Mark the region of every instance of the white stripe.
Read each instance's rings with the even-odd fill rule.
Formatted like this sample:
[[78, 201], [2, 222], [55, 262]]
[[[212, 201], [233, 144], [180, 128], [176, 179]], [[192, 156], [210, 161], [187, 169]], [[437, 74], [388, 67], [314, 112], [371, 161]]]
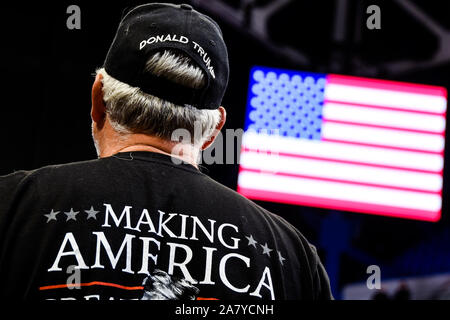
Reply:
[[346, 105], [335, 103], [325, 103], [323, 110], [323, 118], [333, 120], [347, 121], [359, 123], [387, 126], [408, 129], [421, 130], [439, 133], [443, 132], [445, 128], [445, 117], [438, 115], [431, 115], [397, 111], [385, 110]]
[[238, 180], [238, 186], [245, 188], [250, 188], [260, 190], [277, 192], [296, 195], [301, 195], [348, 201], [361, 202], [369, 204], [383, 205], [411, 209], [438, 211], [441, 209], [441, 197], [436, 194], [428, 194], [408, 191], [396, 190], [331, 182], [298, 178], [293, 178], [268, 174], [255, 173], [246, 171], [241, 171]]
[[342, 124], [332, 123], [325, 122], [322, 126], [322, 137], [326, 139], [335, 139], [344, 141], [364, 143], [374, 144], [382, 146], [390, 146], [395, 147], [410, 148], [418, 150], [439, 152], [443, 150], [445, 142], [444, 137], [439, 135], [426, 134], [385, 129]]
[[249, 132], [245, 132], [243, 136], [242, 146], [252, 149], [266, 150], [270, 150], [276, 153], [282, 152], [299, 155], [319, 157], [329, 159], [334, 159], [381, 165], [439, 172], [443, 169], [443, 156], [436, 154], [429, 154], [396, 150], [374, 148], [363, 146], [342, 144], [338, 143], [314, 140], [298, 139], [290, 137], [271, 136]]
[[289, 173], [317, 177], [375, 184], [416, 189], [437, 192], [442, 189], [442, 177], [438, 174], [422, 173], [389, 169], [347, 164], [332, 162], [327, 162], [315, 160], [280, 156], [276, 154], [269, 155], [265, 153], [247, 152], [241, 153], [240, 163], [244, 168], [253, 169], [257, 169], [272, 173]]
[[358, 103], [370, 105], [392, 107], [397, 107], [410, 110], [433, 112], [442, 113], [446, 110], [446, 99], [442, 96], [437, 96], [415, 93], [401, 92], [397, 91], [380, 89], [359, 87], [330, 83], [326, 85], [325, 94], [325, 99], [344, 102]]

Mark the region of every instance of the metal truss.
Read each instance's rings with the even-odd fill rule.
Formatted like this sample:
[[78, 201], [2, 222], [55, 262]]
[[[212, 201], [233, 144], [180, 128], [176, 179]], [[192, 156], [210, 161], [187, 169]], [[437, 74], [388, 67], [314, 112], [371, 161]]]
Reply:
[[[296, 0], [275, 0], [262, 2], [257, 0], [244, 0], [236, 1], [238, 5], [231, 5], [227, 0], [191, 0], [192, 4], [206, 12], [221, 17], [223, 21], [236, 29], [241, 33], [249, 35], [258, 41], [266, 48], [275, 54], [295, 64], [302, 65], [308, 65], [311, 61], [311, 57], [301, 50], [288, 45], [275, 42], [269, 35], [268, 24], [269, 19], [281, 9]], [[396, 4], [432, 33], [438, 40], [439, 45], [435, 53], [428, 60], [416, 61], [407, 58], [395, 61], [373, 65], [364, 61], [357, 57], [353, 57], [355, 63], [354, 68], [361, 70], [368, 75], [373, 75], [382, 70], [388, 74], [395, 76], [431, 68], [450, 62], [450, 31], [446, 29], [410, 0], [393, 0]], [[353, 36], [346, 32], [349, 15], [354, 14], [350, 11], [349, 0], [336, 0], [334, 25], [330, 37], [335, 44], [348, 40], [347, 37]], [[330, 67], [340, 62], [331, 60]], [[337, 58], [342, 57], [338, 54], [331, 56]]]

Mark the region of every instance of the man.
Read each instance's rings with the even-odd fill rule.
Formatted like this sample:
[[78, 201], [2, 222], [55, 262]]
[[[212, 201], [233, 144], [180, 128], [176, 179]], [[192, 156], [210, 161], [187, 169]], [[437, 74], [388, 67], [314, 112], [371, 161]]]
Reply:
[[154, 297], [200, 299], [331, 299], [331, 295], [327, 276], [314, 247], [292, 226], [282, 219], [209, 178], [197, 169], [199, 153], [210, 145], [225, 123], [226, 111], [220, 104], [227, 85], [229, 70], [227, 52], [220, 29], [213, 20], [186, 5], [148, 4], [134, 8], [122, 20], [102, 68], [98, 70], [92, 90], [92, 132], [99, 159], [16, 172], [0, 178], [0, 290], [2, 298], [43, 299], [150, 299]]

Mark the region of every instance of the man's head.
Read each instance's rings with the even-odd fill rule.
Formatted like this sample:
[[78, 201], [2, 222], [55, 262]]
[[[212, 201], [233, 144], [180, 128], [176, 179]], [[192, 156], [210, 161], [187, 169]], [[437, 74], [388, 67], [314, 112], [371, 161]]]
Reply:
[[184, 141], [183, 145], [189, 145], [190, 149], [182, 148], [182, 152], [193, 151], [192, 157], [196, 157], [195, 153], [209, 146], [224, 124], [226, 116], [224, 108], [220, 105], [228, 80], [228, 61], [227, 52], [220, 29], [214, 21], [185, 5], [178, 6], [166, 4], [150, 4], [137, 7], [130, 11], [122, 20], [102, 68], [98, 70], [92, 93], [92, 104], [93, 134], [99, 156], [107, 156], [120, 151], [132, 151], [129, 146], [136, 148], [148, 146], [170, 153], [180, 141], [173, 141], [174, 130], [182, 129], [190, 133], [191, 141]]

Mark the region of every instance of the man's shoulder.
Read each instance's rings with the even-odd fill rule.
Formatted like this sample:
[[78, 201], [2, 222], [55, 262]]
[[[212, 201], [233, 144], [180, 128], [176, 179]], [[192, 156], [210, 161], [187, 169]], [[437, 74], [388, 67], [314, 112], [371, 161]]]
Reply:
[[43, 174], [51, 172], [57, 172], [67, 170], [76, 170], [82, 167], [92, 166], [98, 163], [101, 159], [91, 159], [87, 160], [66, 163], [46, 165], [35, 169], [25, 170], [15, 170], [14, 172], [1, 176], [0, 177], [1, 178], [27, 177], [32, 177], [30, 176], [36, 175]]
[[210, 182], [220, 193], [220, 195], [226, 197], [224, 204], [234, 208], [238, 212], [244, 212], [251, 215], [260, 221], [274, 225], [281, 229], [280, 231], [289, 233], [296, 237], [300, 236], [302, 239], [303, 237], [299, 230], [286, 220], [277, 213], [272, 212], [264, 208], [260, 205], [253, 201], [245, 197], [236, 191], [216, 181], [209, 177], [206, 178], [211, 181]]
[[15, 170], [14, 172], [1, 176], [0, 177], [0, 184], [12, 186], [12, 185], [17, 184], [34, 181], [41, 178], [50, 178], [54, 177], [59, 176], [63, 177], [71, 172], [78, 173], [86, 173], [84, 169], [94, 166], [99, 163], [99, 159], [95, 159], [93, 160], [88, 160], [68, 163], [62, 164], [57, 164], [44, 166], [36, 169], [26, 170]]

